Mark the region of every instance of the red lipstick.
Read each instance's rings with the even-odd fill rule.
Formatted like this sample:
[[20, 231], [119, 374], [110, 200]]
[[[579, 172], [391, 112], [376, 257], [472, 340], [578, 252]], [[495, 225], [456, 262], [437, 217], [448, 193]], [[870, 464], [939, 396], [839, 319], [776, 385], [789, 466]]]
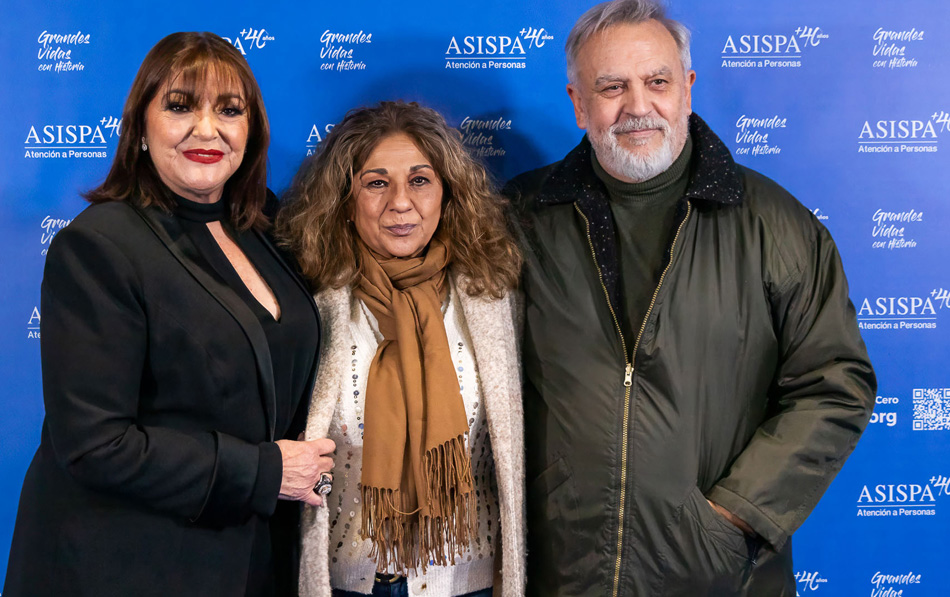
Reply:
[[218, 163], [223, 158], [224, 153], [218, 150], [206, 149], [202, 149], [187, 150], [182, 153], [188, 159], [195, 162], [206, 164]]

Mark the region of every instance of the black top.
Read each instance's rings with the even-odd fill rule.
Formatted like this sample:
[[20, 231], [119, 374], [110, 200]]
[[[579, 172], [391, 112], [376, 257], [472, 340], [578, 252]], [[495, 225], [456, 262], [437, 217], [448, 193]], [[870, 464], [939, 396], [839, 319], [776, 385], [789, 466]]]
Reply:
[[[268, 248], [257, 234], [250, 231], [236, 231], [227, 220], [227, 204], [225, 198], [213, 204], [198, 203], [177, 196], [176, 215], [181, 219], [183, 228], [194, 243], [204, 260], [198, 264], [210, 274], [219, 276], [252, 310], [263, 328], [270, 351], [278, 408], [277, 417], [281, 420], [289, 420], [294, 416], [290, 409], [304, 390], [317, 346], [318, 330], [309, 301]], [[225, 231], [236, 243], [272, 291], [279, 306], [280, 318], [276, 321], [271, 314], [251, 293], [213, 237], [206, 223], [220, 221]]]
[[667, 170], [648, 180], [636, 183], [629, 183], [616, 179], [604, 170], [592, 151], [591, 158], [593, 170], [606, 187], [612, 213], [616, 224], [624, 305], [620, 311], [624, 334], [632, 344], [637, 337], [660, 277], [665, 248], [671, 241], [677, 205], [684, 195], [687, 185], [692, 144], [689, 135], [679, 156]]

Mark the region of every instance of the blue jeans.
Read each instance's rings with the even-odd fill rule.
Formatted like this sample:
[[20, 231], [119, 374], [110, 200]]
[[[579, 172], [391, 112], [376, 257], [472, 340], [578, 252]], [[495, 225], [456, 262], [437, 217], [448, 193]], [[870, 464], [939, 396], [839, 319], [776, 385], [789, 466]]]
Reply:
[[[401, 577], [391, 582], [377, 580], [374, 584], [370, 597], [410, 597], [409, 592], [408, 584], [405, 577]], [[368, 597], [364, 594], [334, 589], [332, 591], [332, 597]], [[492, 597], [492, 588], [485, 589], [469, 593], [458, 597]]]

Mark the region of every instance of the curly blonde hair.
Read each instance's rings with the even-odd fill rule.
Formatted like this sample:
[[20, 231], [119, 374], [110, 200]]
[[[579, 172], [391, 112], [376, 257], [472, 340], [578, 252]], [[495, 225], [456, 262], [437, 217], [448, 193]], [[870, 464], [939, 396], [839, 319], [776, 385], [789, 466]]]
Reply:
[[458, 131], [450, 128], [438, 112], [415, 103], [386, 101], [374, 106], [351, 110], [329, 133], [320, 151], [309, 158], [298, 171], [276, 220], [275, 233], [279, 243], [295, 255], [303, 273], [316, 289], [327, 287], [337, 288], [354, 284], [360, 270], [357, 232], [347, 220], [358, 188], [353, 179], [381, 140], [395, 134], [406, 133], [433, 166], [443, 185], [442, 216], [436, 233], [452, 246], [450, 265], [468, 279], [464, 291], [473, 296], [486, 294], [499, 299], [517, 285], [523, 258], [507, 225], [505, 200], [493, 189], [486, 171], [466, 150]]

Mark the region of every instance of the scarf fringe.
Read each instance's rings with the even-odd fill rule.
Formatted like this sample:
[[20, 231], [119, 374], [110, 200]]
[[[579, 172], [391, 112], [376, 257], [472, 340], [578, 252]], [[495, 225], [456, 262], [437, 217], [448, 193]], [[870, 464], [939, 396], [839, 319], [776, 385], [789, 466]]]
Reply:
[[[466, 449], [463, 435], [461, 435], [427, 451], [423, 457], [423, 471], [426, 493], [424, 500], [414, 512], [407, 512], [400, 489], [362, 486], [362, 539], [371, 539], [373, 546], [370, 557], [375, 559], [378, 570], [406, 573], [410, 570], [420, 570], [424, 573], [428, 564], [444, 566], [453, 564], [446, 554], [459, 554], [476, 537], [478, 526], [476, 514], [474, 485], [469, 454]], [[419, 510], [431, 513], [424, 516]]]

